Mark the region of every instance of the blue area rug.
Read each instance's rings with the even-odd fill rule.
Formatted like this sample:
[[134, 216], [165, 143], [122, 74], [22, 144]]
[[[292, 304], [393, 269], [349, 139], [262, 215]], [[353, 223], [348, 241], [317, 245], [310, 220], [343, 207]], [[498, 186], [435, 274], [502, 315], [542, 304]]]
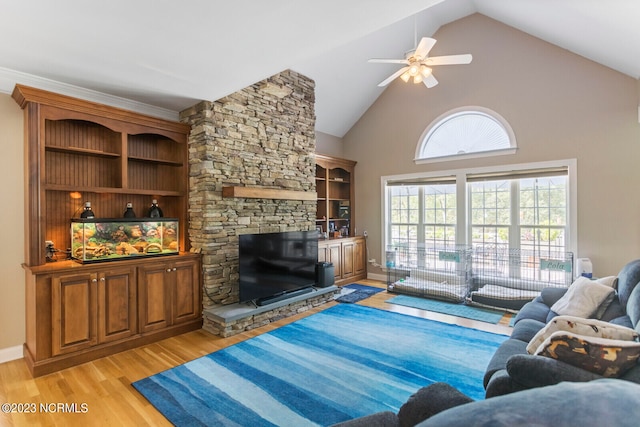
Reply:
[[505, 313], [504, 311], [499, 311], [466, 305], [462, 303], [455, 303], [432, 299], [416, 297], [405, 295], [399, 295], [386, 301], [388, 303], [406, 306], [425, 310], [435, 312], [496, 324], [501, 320]]
[[350, 284], [343, 287], [343, 293], [346, 288], [349, 293], [346, 293], [336, 298], [336, 301], [344, 303], [354, 303], [370, 297], [375, 294], [381, 292], [385, 290], [384, 288], [380, 288], [359, 284]]
[[338, 304], [314, 315], [134, 383], [134, 387], [141, 393], [172, 423], [179, 426], [323, 426], [384, 410], [397, 412], [406, 399], [421, 387], [440, 381], [447, 382], [474, 399], [482, 399], [484, 395], [482, 378], [490, 357], [507, 337], [499, 335], [353, 304]]

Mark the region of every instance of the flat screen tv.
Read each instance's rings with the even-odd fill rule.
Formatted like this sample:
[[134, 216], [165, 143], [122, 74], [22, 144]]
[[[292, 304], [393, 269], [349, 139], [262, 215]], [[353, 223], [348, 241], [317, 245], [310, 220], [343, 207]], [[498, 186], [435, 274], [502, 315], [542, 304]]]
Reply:
[[259, 306], [271, 299], [308, 288], [310, 290], [316, 283], [316, 266], [318, 259], [318, 237], [317, 231], [297, 231], [273, 233], [239, 235], [239, 302], [255, 301]]

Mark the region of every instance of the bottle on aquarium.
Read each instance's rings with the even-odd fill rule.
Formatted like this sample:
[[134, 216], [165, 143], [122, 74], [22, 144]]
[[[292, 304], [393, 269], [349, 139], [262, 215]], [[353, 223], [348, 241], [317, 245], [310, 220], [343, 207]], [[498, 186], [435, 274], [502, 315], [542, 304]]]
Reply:
[[152, 202], [150, 209], [149, 207], [148, 217], [151, 218], [159, 218], [163, 217], [163, 213], [161, 209], [158, 205], [157, 199], [153, 199]]
[[82, 218], [94, 218], [95, 216], [94, 212], [92, 210], [91, 206], [91, 202], [87, 201], [86, 203], [85, 201], [85, 206], [83, 211], [80, 216]]
[[126, 209], [123, 215], [124, 218], [136, 218], [135, 211], [134, 213], [133, 207], [131, 202], [128, 202], [126, 205]]

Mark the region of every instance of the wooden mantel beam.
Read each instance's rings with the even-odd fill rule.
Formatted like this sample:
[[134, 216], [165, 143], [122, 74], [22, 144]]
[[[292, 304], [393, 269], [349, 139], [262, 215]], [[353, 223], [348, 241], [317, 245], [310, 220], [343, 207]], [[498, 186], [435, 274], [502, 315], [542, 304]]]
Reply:
[[257, 198], [270, 199], [291, 200], [312, 201], [317, 199], [317, 193], [315, 192], [289, 190], [270, 188], [234, 186], [225, 186], [222, 191], [223, 197], [230, 198]]

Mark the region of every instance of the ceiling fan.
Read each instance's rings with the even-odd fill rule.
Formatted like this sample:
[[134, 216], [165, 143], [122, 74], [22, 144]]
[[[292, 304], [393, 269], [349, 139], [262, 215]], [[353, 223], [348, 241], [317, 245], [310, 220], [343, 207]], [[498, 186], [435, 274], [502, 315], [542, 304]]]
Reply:
[[433, 87], [439, 83], [432, 73], [432, 66], [446, 65], [469, 64], [472, 60], [472, 54], [466, 54], [430, 57], [429, 58], [428, 54], [435, 44], [437, 40], [427, 37], [423, 37], [420, 41], [415, 50], [407, 53], [404, 59], [369, 59], [369, 63], [388, 63], [403, 64], [405, 66], [394, 73], [377, 86], [384, 87], [399, 76], [406, 83], [412, 78], [414, 83], [423, 83], [429, 88]]

